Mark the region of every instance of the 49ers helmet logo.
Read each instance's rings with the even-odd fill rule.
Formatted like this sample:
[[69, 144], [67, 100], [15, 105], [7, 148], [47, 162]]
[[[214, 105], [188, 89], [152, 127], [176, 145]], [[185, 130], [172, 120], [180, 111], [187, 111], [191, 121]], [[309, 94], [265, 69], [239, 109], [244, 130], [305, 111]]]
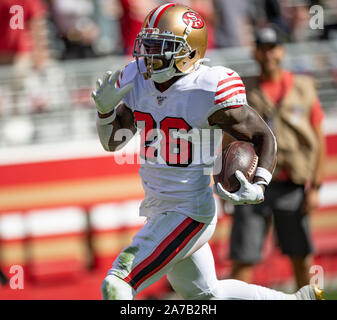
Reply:
[[199, 29], [203, 27], [204, 26], [204, 22], [203, 20], [197, 13], [193, 12], [185, 12], [182, 18], [186, 25], [188, 25], [191, 20], [192, 22], [192, 28], [197, 29]]

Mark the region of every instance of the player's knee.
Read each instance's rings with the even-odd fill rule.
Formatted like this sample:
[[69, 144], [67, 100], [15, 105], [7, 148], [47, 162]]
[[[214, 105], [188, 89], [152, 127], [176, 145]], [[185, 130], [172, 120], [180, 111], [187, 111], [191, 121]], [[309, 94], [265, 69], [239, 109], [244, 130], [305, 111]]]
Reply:
[[184, 299], [189, 300], [216, 300], [221, 299], [221, 295], [219, 292], [218, 288], [212, 288], [211, 290], [203, 291], [205, 292], [193, 293], [191, 292], [187, 294], [183, 295], [181, 295]]
[[191, 300], [217, 300], [224, 299], [224, 298], [226, 291], [226, 286], [224, 286], [223, 280], [218, 280], [214, 282], [208, 288], [203, 291], [197, 292], [190, 292], [190, 295], [186, 296], [186, 299]]
[[203, 289], [199, 287], [200, 288], [190, 288], [192, 287], [187, 285], [185, 286], [179, 286], [181, 287], [175, 286], [173, 287], [174, 289], [183, 299], [188, 300], [212, 300], [217, 298], [218, 296], [218, 283], [215, 283], [214, 286], [210, 286], [209, 288], [205, 288]]
[[103, 281], [101, 287], [101, 291], [103, 300], [129, 300], [133, 299], [133, 289], [128, 283], [121, 279], [113, 275], [108, 275]]

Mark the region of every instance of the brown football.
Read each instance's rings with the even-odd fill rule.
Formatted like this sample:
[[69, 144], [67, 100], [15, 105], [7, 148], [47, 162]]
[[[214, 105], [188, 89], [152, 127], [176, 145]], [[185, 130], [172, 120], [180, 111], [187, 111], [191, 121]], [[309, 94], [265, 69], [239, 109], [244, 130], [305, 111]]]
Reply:
[[243, 141], [234, 141], [226, 146], [219, 154], [215, 160], [214, 171], [213, 177], [215, 184], [219, 182], [221, 183], [224, 189], [230, 192], [235, 192], [239, 190], [240, 184], [235, 175], [235, 170], [240, 170], [245, 176], [249, 182], [252, 182], [257, 168], [258, 161], [258, 157], [253, 147], [250, 143]]

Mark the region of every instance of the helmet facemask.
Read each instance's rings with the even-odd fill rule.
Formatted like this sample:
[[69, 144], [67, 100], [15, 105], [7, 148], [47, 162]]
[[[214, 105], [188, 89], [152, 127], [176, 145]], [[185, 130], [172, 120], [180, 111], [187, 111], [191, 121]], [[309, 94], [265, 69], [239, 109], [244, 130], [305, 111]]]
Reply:
[[[176, 69], [175, 64], [176, 60], [188, 57], [192, 52], [191, 48], [186, 39], [189, 33], [192, 25], [188, 25], [184, 33], [184, 36], [177, 36], [166, 30], [162, 34], [158, 28], [143, 28], [137, 36], [134, 46], [133, 55], [136, 59], [138, 68], [139, 71], [139, 58], [145, 58], [147, 63], [147, 73], [143, 76], [147, 79], [151, 77], [155, 82], [161, 83], [167, 81], [175, 76], [184, 75], [187, 73], [180, 72]], [[168, 61], [168, 66], [162, 68], [163, 63], [158, 61]]]

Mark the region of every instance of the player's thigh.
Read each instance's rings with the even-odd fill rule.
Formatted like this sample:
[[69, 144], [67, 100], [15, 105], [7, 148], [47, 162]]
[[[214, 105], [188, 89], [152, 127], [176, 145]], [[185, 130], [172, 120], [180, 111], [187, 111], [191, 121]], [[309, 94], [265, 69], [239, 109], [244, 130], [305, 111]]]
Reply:
[[167, 275], [167, 278], [174, 290], [185, 299], [212, 299], [217, 294], [212, 291], [217, 289], [217, 280], [213, 255], [208, 243], [205, 243], [200, 249], [196, 251], [190, 256], [182, 260], [176, 264], [174, 266]]
[[210, 228], [208, 224], [201, 223], [181, 214], [175, 213], [168, 213], [166, 214], [159, 214], [151, 218], [135, 236], [130, 246], [124, 249], [116, 259], [108, 274], [113, 274], [124, 280], [130, 284], [136, 292], [139, 292], [147, 287], [157, 281], [166, 274], [174, 264], [192, 253], [209, 240], [210, 236], [206, 233]]
[[261, 254], [265, 237], [268, 229], [267, 220], [267, 207], [260, 205], [243, 205], [235, 207], [235, 211], [233, 217], [230, 239], [230, 258], [233, 260], [244, 263], [253, 264], [259, 262], [261, 259]]

